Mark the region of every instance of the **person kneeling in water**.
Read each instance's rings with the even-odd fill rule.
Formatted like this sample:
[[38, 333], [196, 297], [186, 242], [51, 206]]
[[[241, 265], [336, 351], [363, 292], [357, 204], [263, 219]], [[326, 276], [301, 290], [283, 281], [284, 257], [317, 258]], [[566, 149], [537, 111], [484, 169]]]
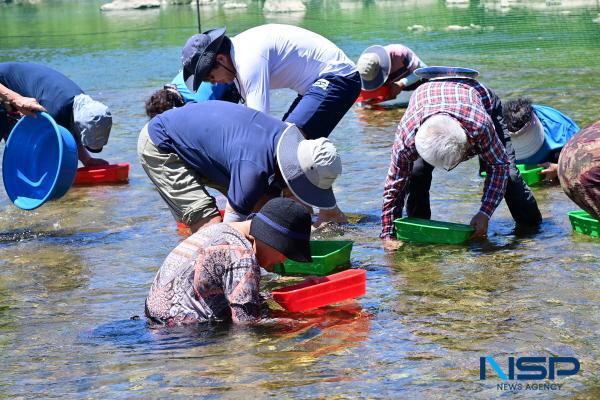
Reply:
[[145, 315], [154, 322], [169, 325], [175, 325], [211, 321], [231, 321], [235, 323], [253, 322], [260, 319], [261, 299], [259, 294], [260, 284], [260, 267], [272, 272], [274, 266], [287, 258], [300, 262], [311, 262], [310, 247], [311, 218], [306, 208], [291, 199], [275, 198], [266, 203], [252, 219], [241, 222], [220, 223], [206, 226], [182, 242], [169, 254], [156, 275], [146, 300]]

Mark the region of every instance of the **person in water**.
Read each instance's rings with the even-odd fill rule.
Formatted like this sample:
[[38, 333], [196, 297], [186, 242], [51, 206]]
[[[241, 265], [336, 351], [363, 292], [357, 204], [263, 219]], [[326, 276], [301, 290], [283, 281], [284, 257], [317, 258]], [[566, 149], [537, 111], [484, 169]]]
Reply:
[[143, 168], [169, 207], [176, 220], [188, 225], [193, 233], [203, 225], [222, 221], [215, 199], [207, 192], [206, 187], [215, 189], [226, 195], [225, 221], [242, 221], [270, 198], [290, 193], [307, 206], [329, 209], [336, 207], [336, 200], [331, 186], [342, 170], [341, 160], [333, 143], [325, 138], [307, 140], [296, 126], [250, 108], [224, 101], [209, 101], [201, 103], [190, 103], [182, 107], [172, 109], [156, 116], [141, 130], [138, 142], [138, 155]]
[[[401, 44], [390, 44], [386, 46], [375, 45], [368, 48], [362, 53], [357, 62], [357, 68], [360, 74], [363, 90], [370, 91], [376, 90], [385, 85], [389, 90], [389, 95], [383, 101], [394, 100], [402, 91], [412, 91], [424, 81], [413, 72], [417, 69], [428, 66], [409, 48]], [[364, 103], [370, 103], [369, 99]]]
[[584, 210], [594, 217], [600, 220], [600, 120], [581, 130], [569, 140], [561, 152], [558, 162], [558, 177], [562, 188], [569, 198]]
[[171, 83], [165, 84], [163, 88], [154, 92], [151, 96], [145, 103], [146, 114], [150, 118], [176, 107], [180, 107], [191, 102], [196, 102], [198, 103], [211, 100], [220, 100], [235, 103], [239, 103], [240, 97], [234, 84], [227, 84], [204, 82], [200, 85], [198, 91], [193, 92], [188, 89], [183, 79], [183, 71], [180, 71], [173, 79]]
[[306, 208], [291, 199], [275, 198], [266, 203], [250, 220], [209, 225], [196, 232], [181, 243], [168, 255], [155, 277], [145, 303], [145, 314], [151, 321], [169, 326], [210, 321], [230, 321], [236, 323], [250, 323], [261, 319], [260, 267], [272, 272], [274, 266], [288, 258], [300, 262], [312, 262], [310, 247], [311, 218]]
[[537, 226], [542, 218], [532, 193], [517, 170], [511, 142], [502, 120], [500, 100], [493, 92], [474, 79], [449, 78], [429, 81], [419, 86], [412, 95], [410, 104], [399, 124], [392, 150], [390, 166], [385, 184], [383, 198], [381, 237], [387, 250], [396, 248], [400, 245], [395, 239], [394, 219], [401, 217], [406, 193], [408, 197], [406, 206], [408, 216], [431, 219], [429, 192], [434, 166], [450, 171], [460, 163], [476, 155], [481, 159], [487, 172], [481, 206], [469, 223], [475, 228], [474, 238], [486, 236], [490, 218], [504, 197], [511, 214], [518, 224]]
[[91, 157], [89, 152], [96, 153], [100, 152], [107, 143], [112, 126], [112, 116], [108, 107], [86, 95], [78, 85], [60, 72], [43, 65], [26, 62], [8, 62], [0, 64], [0, 138], [7, 140], [12, 129], [22, 115], [33, 115], [37, 112], [45, 111], [60, 125], [70, 131], [74, 138], [77, 145], [78, 158], [85, 166], [104, 165], [109, 163], [103, 159]]
[[546, 106], [533, 104], [529, 99], [519, 98], [505, 103], [503, 107], [503, 115], [508, 127], [518, 163], [527, 164], [538, 164], [546, 168], [540, 172], [545, 175], [545, 180], [553, 180], [557, 178], [558, 161], [561, 150], [565, 145], [579, 130], [578, 125], [570, 118], [556, 109]]

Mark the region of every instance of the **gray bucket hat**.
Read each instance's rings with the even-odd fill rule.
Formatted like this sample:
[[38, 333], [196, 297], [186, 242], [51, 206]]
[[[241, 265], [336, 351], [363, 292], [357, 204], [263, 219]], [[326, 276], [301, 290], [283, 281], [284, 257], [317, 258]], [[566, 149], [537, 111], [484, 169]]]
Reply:
[[375, 90], [382, 86], [388, 79], [391, 69], [391, 60], [389, 55], [383, 46], [377, 45], [369, 47], [362, 53], [357, 62], [357, 68], [361, 78], [363, 90]]
[[342, 171], [341, 159], [333, 143], [325, 138], [310, 140], [305, 139], [301, 131], [294, 125], [290, 125], [282, 134], [277, 145], [277, 159], [280, 170], [287, 185], [295, 196], [305, 204], [323, 209], [330, 209], [336, 207], [336, 201], [332, 188], [333, 183]]
[[112, 126], [112, 116], [108, 107], [102, 103], [94, 100], [89, 95], [81, 94], [74, 98], [73, 109], [73, 116], [75, 128], [80, 135], [81, 143], [90, 151], [96, 153], [100, 152], [108, 140]]
[[201, 34], [197, 34], [190, 37], [182, 50], [183, 79], [190, 90], [196, 92], [199, 87], [214, 64], [217, 53], [225, 36], [226, 27], [209, 30]]

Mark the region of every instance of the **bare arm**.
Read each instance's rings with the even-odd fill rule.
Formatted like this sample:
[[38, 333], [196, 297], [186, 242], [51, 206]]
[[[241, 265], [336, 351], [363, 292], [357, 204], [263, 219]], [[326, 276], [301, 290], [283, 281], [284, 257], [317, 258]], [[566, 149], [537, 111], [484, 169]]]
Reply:
[[22, 96], [19, 94], [0, 84], [0, 99], [8, 111], [17, 111], [25, 115], [34, 116], [36, 112], [42, 112], [47, 110], [38, 103], [36, 99]]

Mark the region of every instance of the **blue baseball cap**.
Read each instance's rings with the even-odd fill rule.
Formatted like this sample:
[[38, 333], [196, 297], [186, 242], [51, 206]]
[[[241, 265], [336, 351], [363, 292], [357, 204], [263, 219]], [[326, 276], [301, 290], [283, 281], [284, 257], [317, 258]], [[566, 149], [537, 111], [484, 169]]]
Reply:
[[226, 27], [206, 31], [204, 33], [191, 36], [183, 47], [181, 59], [183, 67], [183, 79], [187, 86], [191, 91], [196, 92], [209, 71], [214, 65], [217, 53], [225, 36]]

